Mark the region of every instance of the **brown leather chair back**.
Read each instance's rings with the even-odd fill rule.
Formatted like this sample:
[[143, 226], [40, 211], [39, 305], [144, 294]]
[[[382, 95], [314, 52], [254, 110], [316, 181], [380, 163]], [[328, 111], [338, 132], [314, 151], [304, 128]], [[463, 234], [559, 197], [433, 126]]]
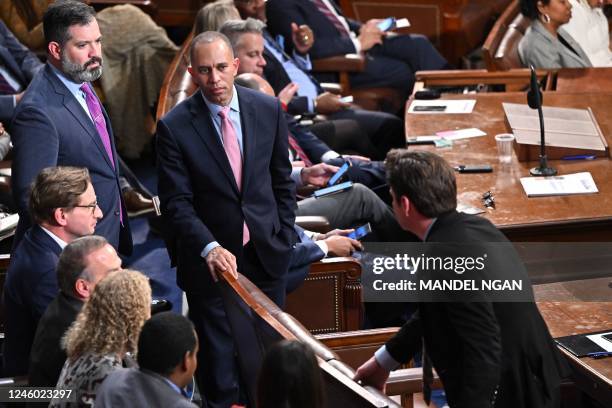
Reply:
[[518, 53], [518, 44], [523, 37], [531, 21], [520, 13], [520, 5], [518, 0], [514, 0], [508, 7], [496, 22], [488, 36], [482, 48], [485, 61], [488, 70], [492, 71], [505, 70], [524, 67]]
[[197, 88], [186, 68], [189, 66], [189, 47], [193, 37], [193, 32], [191, 32], [174, 58], [167, 71], [160, 92], [156, 115], [156, 122], [167, 113], [175, 106], [195, 92]]

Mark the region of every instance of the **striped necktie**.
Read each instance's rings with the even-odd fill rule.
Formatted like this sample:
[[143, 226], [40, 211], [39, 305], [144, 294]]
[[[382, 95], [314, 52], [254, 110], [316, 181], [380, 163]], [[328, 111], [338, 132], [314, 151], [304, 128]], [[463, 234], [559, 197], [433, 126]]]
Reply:
[[16, 91], [8, 82], [2, 73], [0, 73], [0, 95], [11, 95], [16, 93]]
[[332, 12], [328, 6], [321, 0], [311, 0], [315, 6], [334, 26], [339, 32], [342, 37], [346, 37], [350, 36], [349, 32], [339, 19], [334, 12]]

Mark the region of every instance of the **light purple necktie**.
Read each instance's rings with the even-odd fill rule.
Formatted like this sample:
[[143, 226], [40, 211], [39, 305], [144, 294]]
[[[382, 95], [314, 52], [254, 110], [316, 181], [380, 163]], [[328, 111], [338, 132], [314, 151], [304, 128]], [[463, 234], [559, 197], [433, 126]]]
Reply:
[[[242, 159], [240, 149], [236, 132], [229, 117], [230, 106], [225, 106], [218, 114], [221, 118], [221, 130], [224, 148], [239, 190], [241, 190], [242, 184]], [[249, 242], [250, 238], [250, 233], [245, 221], [243, 223], [243, 246]]]
[[[87, 107], [96, 127], [99, 136], [104, 146], [106, 152], [111, 162], [113, 169], [115, 169], [115, 165], [111, 145], [110, 135], [109, 135], [104, 117], [100, 103], [97, 97], [87, 83], [84, 83], [80, 88], [85, 94]], [[120, 224], [123, 225], [123, 212], [120, 198], [119, 207]]]
[[106, 124], [102, 110], [98, 99], [88, 84], [85, 83], [79, 88], [85, 93], [87, 106], [90, 114], [93, 120], [100, 138], [103, 144], [107, 154], [112, 164], [114, 170], [115, 165], [112, 151], [110, 137], [108, 133]]

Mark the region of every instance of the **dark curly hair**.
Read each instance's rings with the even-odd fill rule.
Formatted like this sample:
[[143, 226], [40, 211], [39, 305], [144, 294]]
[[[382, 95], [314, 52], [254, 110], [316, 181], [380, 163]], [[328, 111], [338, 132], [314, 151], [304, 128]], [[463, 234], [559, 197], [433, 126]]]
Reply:
[[549, 4], [551, 0], [520, 0], [521, 13], [525, 16], [533, 20], [537, 19], [539, 17], [540, 13], [537, 7], [537, 3], [540, 2], [545, 6]]

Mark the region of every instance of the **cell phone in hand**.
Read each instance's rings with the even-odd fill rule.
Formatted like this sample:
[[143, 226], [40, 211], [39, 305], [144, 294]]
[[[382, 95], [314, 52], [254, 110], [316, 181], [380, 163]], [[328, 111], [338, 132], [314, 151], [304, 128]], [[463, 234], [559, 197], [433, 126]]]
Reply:
[[377, 27], [382, 31], [387, 31], [392, 30], [394, 27], [395, 29], [396, 21], [395, 17], [389, 17], [377, 24]]
[[370, 233], [372, 232], [370, 223], [367, 223], [357, 228], [352, 232], [347, 235], [349, 238], [358, 240], [364, 237]]
[[352, 95], [348, 95], [350, 96], [341, 97], [340, 100], [341, 102], [346, 103], [353, 103], [354, 99]]
[[328, 182], [328, 186], [332, 186], [337, 183], [346, 172], [350, 166], [350, 164], [348, 161], [343, 164], [335, 174], [330, 178]]

